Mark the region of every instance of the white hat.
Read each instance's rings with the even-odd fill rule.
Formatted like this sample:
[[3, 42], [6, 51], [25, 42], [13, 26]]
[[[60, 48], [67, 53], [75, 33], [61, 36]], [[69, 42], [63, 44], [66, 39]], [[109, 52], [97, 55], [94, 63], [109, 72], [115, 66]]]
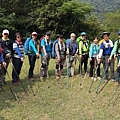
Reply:
[[75, 33], [71, 33], [70, 37], [71, 36], [76, 36]]
[[32, 32], [32, 35], [37, 35], [37, 32]]
[[4, 29], [2, 33], [5, 34], [5, 33], [9, 34], [9, 32], [6, 28], [5, 31]]

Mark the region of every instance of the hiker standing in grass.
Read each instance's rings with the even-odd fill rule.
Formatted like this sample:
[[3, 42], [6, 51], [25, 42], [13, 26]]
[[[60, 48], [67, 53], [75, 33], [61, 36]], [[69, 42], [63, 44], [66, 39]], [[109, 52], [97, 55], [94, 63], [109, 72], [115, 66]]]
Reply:
[[110, 61], [111, 61], [114, 54], [116, 54], [118, 59], [118, 68], [116, 73], [115, 82], [116, 85], [120, 85], [119, 84], [120, 70], [120, 30], [118, 33], [118, 38], [115, 42], [114, 47], [110, 55], [109, 60]]
[[28, 75], [28, 79], [33, 80], [34, 80], [34, 75], [33, 77], [34, 74], [33, 73], [35, 65], [36, 59], [39, 58], [39, 54], [37, 48], [37, 40], [36, 42], [37, 38], [37, 32], [32, 32], [32, 37], [30, 41], [29, 42], [29, 49], [30, 53], [28, 54], [29, 64], [30, 66]]
[[42, 48], [41, 51], [41, 65], [42, 63], [40, 70], [40, 79], [43, 79], [44, 77], [48, 77], [48, 69], [50, 58], [51, 58], [52, 44], [50, 37], [51, 37], [51, 33], [50, 32], [46, 32], [46, 33], [45, 37], [41, 40], [41, 44], [40, 42]]
[[82, 66], [84, 62], [84, 70], [86, 74], [87, 70], [87, 66], [89, 54], [89, 41], [86, 37], [86, 33], [84, 32], [82, 32], [81, 35], [81, 37], [77, 38], [77, 40], [79, 47], [79, 56], [80, 54], [79, 58], [80, 56], [79, 61], [79, 72], [81, 76], [82, 74]]
[[4, 68], [5, 66], [6, 68], [6, 63], [4, 61], [2, 50], [1, 45], [0, 48], [0, 84], [2, 84], [4, 79], [4, 70], [3, 72]]
[[[0, 42], [3, 52], [3, 57], [6, 63], [6, 68], [4, 68], [4, 71], [3, 69], [4, 72], [4, 76], [6, 74], [6, 70], [8, 67], [10, 60], [12, 56], [12, 44], [13, 44], [12, 40], [9, 39], [9, 32], [6, 28], [5, 30], [3, 30], [2, 34], [2, 38], [0, 38]], [[5, 83], [5, 76], [3, 82]]]
[[100, 47], [99, 55], [98, 60], [98, 62], [99, 64], [103, 55], [103, 65], [105, 73], [105, 82], [108, 82], [108, 66], [110, 66], [111, 72], [111, 77], [114, 78], [112, 77], [114, 74], [114, 57], [112, 57], [110, 62], [108, 62], [108, 60], [112, 51], [113, 47], [113, 43], [109, 38], [110, 33], [108, 32], [103, 32], [102, 36], [100, 36], [104, 39], [104, 43], [103, 41]]
[[12, 80], [13, 85], [17, 85], [19, 81], [19, 77], [23, 62], [24, 58], [24, 48], [22, 42], [21, 34], [18, 32], [15, 34], [16, 38], [16, 39], [13, 43], [13, 60], [12, 58], [13, 68], [14, 66], [12, 73], [12, 78], [13, 82]]
[[67, 62], [68, 66], [67, 70], [68, 68], [68, 73], [69, 77], [73, 77], [74, 75], [74, 70], [75, 68], [74, 67], [76, 63], [76, 60], [78, 59], [76, 59], [78, 51], [78, 44], [75, 39], [76, 37], [75, 33], [71, 33], [70, 37], [71, 41], [67, 44], [67, 51], [68, 63]]
[[63, 77], [63, 67], [66, 57], [66, 50], [65, 43], [63, 41], [64, 38], [63, 35], [59, 35], [58, 41], [55, 45], [56, 61], [56, 70], [55, 71], [56, 79], [60, 79], [60, 77]]
[[[99, 81], [100, 79], [100, 64], [98, 64], [97, 63], [97, 59], [99, 52], [98, 38], [96, 37], [95, 37], [92, 44], [90, 46], [89, 56], [90, 58], [90, 72], [89, 76], [90, 76], [92, 80], [96, 81], [98, 79]], [[96, 68], [97, 66], [98, 65], [97, 72], [97, 79], [95, 78], [93, 76], [94, 73], [93, 72]]]

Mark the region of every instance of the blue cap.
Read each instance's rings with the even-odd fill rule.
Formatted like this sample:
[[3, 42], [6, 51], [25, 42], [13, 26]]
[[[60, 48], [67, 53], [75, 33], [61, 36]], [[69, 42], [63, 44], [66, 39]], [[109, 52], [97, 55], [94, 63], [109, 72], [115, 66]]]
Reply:
[[51, 33], [50, 32], [46, 32], [46, 35], [51, 35]]
[[120, 31], [119, 30], [118, 35], [120, 35]]
[[82, 31], [81, 36], [86, 36], [86, 34], [87, 33], [83, 32]]

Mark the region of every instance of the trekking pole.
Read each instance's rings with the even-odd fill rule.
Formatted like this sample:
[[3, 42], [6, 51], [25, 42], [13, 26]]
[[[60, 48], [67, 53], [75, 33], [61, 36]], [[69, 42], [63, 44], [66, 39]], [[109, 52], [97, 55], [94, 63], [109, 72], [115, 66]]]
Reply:
[[107, 70], [108, 70], [109, 64], [106, 66], [106, 68], [103, 73], [102, 77], [96, 89], [96, 93], [100, 93], [98, 91], [104, 78]]
[[[94, 77], [93, 78], [93, 79], [89, 88], [89, 93], [91, 93], [91, 89], [94, 82]], [[94, 71], [94, 76], [96, 75], [99, 65], [98, 63], [96, 69], [94, 67], [95, 73]]]
[[118, 90], [119, 86], [117, 86], [115, 91], [110, 99], [109, 98], [108, 107], [111, 103], [111, 102], [113, 99]]
[[[31, 90], [33, 94], [34, 96], [35, 94], [35, 93], [32, 86], [31, 82], [27, 79], [28, 83], [30, 86]], [[27, 73], [26, 68], [24, 63], [23, 61], [23, 65], [26, 75]]]
[[84, 83], [86, 79], [87, 74], [87, 70], [86, 72], [83, 79], [82, 83], [80, 85], [80, 89], [82, 90]]
[[[6, 80], [6, 83], [9, 88], [9, 89], [13, 96], [16, 101], [18, 101], [18, 98], [16, 94]], [[10, 79], [10, 76], [6, 68], [5, 69], [7, 74], [9, 79]]]
[[[11, 64], [18, 78], [19, 78], [19, 75], [18, 75], [16, 70], [11, 60]], [[27, 93], [23, 85], [21, 80], [19, 80], [22, 88], [23, 88], [24, 91], [27, 96]]]
[[119, 93], [113, 103], [113, 107], [114, 106], [116, 102], [119, 98], [120, 97], [120, 93]]
[[68, 65], [69, 59], [67, 57], [67, 70], [66, 83], [66, 87], [68, 88], [69, 83], [68, 76], [69, 78], [68, 73]]

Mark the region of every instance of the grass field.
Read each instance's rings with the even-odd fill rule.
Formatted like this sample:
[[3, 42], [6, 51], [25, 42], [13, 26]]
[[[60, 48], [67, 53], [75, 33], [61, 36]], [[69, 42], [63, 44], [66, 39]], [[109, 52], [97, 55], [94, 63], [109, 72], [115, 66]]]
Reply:
[[[90, 102], [95, 96], [96, 95], [95, 91], [97, 86], [99, 82], [94, 82], [93, 86], [90, 94], [88, 91], [91, 81], [89, 77], [87, 75], [87, 78], [85, 82], [82, 91], [80, 88], [80, 83], [81, 83], [83, 79], [81, 79], [78, 74], [73, 78], [69, 78], [69, 85], [67, 89], [66, 84], [66, 78], [62, 79], [59, 81], [56, 80], [54, 74], [55, 67], [54, 60], [51, 60], [50, 65], [49, 71], [50, 77], [44, 81], [40, 81], [38, 77], [36, 80], [32, 82], [32, 84], [34, 91], [36, 95], [34, 97], [33, 95], [30, 88], [26, 78], [27, 75], [25, 70], [28, 70], [28, 62], [26, 58], [25, 63], [25, 65], [26, 69], [23, 67], [20, 75], [24, 86], [27, 92], [27, 96], [24, 92], [20, 85], [18, 86], [13, 87], [13, 89], [17, 94], [19, 101], [19, 103], [15, 101], [7, 86], [5, 85], [3, 86], [4, 90], [4, 93], [0, 91], [0, 120], [120, 120], [120, 99], [117, 100], [115, 105], [110, 104], [110, 106], [108, 106], [108, 102], [110, 98], [114, 92], [116, 88], [113, 82], [112, 81], [108, 82], [108, 83], [103, 90], [97, 97], [94, 102]], [[40, 63], [38, 60], [36, 63], [35, 71], [34, 72], [36, 76], [38, 76]], [[11, 64], [9, 67], [9, 74], [11, 74]], [[10, 81], [6, 75], [7, 81], [8, 79], [10, 86], [11, 84], [11, 79]], [[66, 70], [65, 68], [65, 72], [66, 74]], [[76, 69], [76, 73], [77, 73], [77, 69]], [[103, 84], [101, 85], [104, 85], [104, 81]], [[77, 66], [75, 67], [78, 68]]]

